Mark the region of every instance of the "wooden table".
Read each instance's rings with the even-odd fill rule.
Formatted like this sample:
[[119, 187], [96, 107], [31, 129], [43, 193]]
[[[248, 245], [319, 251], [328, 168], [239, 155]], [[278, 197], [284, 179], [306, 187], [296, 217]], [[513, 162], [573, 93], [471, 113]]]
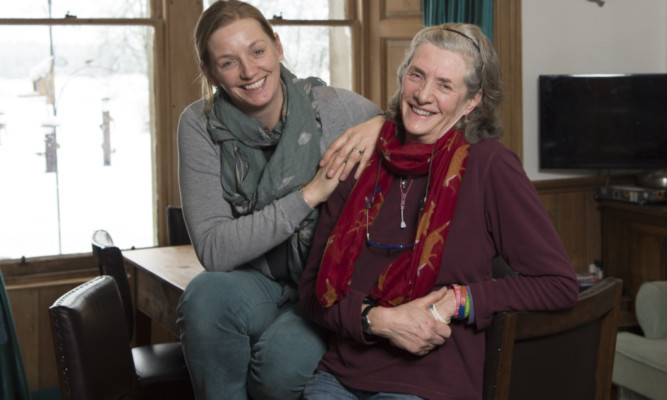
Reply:
[[135, 291], [135, 305], [137, 309], [147, 316], [164, 326], [168, 331], [177, 336], [179, 335], [179, 329], [176, 323], [178, 302], [186, 286], [196, 275], [204, 270], [196, 256], [192, 245], [161, 247], [122, 251], [128, 267], [134, 267]]

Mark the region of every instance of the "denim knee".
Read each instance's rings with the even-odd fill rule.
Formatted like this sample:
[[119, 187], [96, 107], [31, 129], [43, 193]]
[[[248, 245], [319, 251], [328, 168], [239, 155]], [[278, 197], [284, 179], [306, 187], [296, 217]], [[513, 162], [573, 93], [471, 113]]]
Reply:
[[181, 329], [181, 336], [194, 333], [209, 336], [213, 339], [221, 330], [237, 332], [255, 338], [280, 314], [276, 304], [281, 295], [282, 285], [266, 277], [260, 272], [251, 268], [246, 268], [227, 272], [203, 272], [197, 275], [186, 288], [179, 302], [178, 309], [178, 323]]
[[[189, 332], [212, 333], [211, 326], [217, 324], [217, 320], [226, 313], [222, 312], [221, 308], [227, 307], [232, 303], [220, 297], [231, 295], [227, 287], [223, 287], [225, 279], [214, 279], [215, 273], [205, 272], [199, 274], [189, 283], [179, 301], [177, 309], [178, 315], [178, 323], [181, 329], [181, 335], [186, 327]], [[218, 312], [210, 312], [214, 304]]]
[[265, 399], [299, 399], [306, 383], [310, 380], [322, 356], [326, 350], [325, 334], [323, 329], [306, 320], [293, 310], [299, 306], [292, 305], [289, 310], [285, 311], [264, 333], [253, 347], [248, 378], [248, 390], [251, 397]]

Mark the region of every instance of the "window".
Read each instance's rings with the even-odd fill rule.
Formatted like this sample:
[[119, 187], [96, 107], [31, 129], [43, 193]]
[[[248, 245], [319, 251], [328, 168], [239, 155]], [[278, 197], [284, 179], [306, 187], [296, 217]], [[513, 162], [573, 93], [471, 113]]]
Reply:
[[121, 248], [154, 246], [152, 140], [154, 125], [152, 89], [155, 26], [146, 16], [150, 14], [146, 1], [24, 0], [5, 4], [0, 10], [0, 57], [7, 62], [0, 63], [0, 185], [3, 194], [0, 198], [0, 259], [89, 252], [92, 233], [97, 229], [107, 229]]
[[[317, 76], [330, 85], [353, 90], [352, 54], [352, 34], [353, 20], [349, 18], [350, 11], [345, 8], [351, 2], [339, 0], [245, 0], [258, 8], [269, 21], [280, 37], [285, 55], [285, 63], [298, 77]], [[204, 10], [214, 1], [207, 0], [204, 3]]]
[[[200, 10], [181, 2], [162, 2], [143, 0], [24, 0], [5, 4], [0, 9], [0, 56], [9, 62], [0, 63], [0, 195], [0, 259], [9, 259], [90, 252], [90, 238], [95, 229], [107, 229], [120, 248], [156, 246], [165, 206], [178, 202], [176, 169], [175, 130], [181, 109], [200, 94], [195, 81], [197, 70], [192, 50], [191, 33]], [[299, 76], [318, 76], [333, 86], [354, 89], [353, 47], [358, 41], [358, 25], [352, 0], [251, 0], [271, 21], [282, 40], [288, 65]], [[162, 228], [159, 237], [165, 236]]]

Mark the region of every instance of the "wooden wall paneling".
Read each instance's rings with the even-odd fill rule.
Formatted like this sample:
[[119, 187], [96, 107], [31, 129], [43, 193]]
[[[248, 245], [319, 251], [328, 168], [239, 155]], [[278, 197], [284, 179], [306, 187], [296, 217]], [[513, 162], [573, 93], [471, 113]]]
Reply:
[[30, 389], [39, 388], [40, 378], [40, 368], [39, 370], [40, 352], [39, 340], [40, 330], [38, 324], [39, 320], [38, 291], [32, 290], [15, 290], [8, 284], [7, 291], [11, 307], [24, 365], [25, 370]]
[[557, 230], [558, 228], [557, 222], [558, 209], [557, 194], [540, 194], [539, 196], [542, 204], [549, 215]]
[[47, 278], [39, 282], [33, 281], [26, 283], [11, 277], [7, 279], [7, 292], [9, 297], [29, 386], [31, 391], [50, 388], [59, 386], [58, 370], [56, 362], [48, 309], [63, 293], [92, 278], [95, 271], [88, 270], [87, 276], [70, 278], [54, 281]]
[[156, 32], [155, 83], [156, 106], [166, 118], [156, 121], [155, 162], [157, 193], [154, 210], [158, 229], [158, 242], [162, 245], [166, 245], [166, 206], [180, 204], [180, 196], [178, 181], [177, 127], [181, 112], [191, 103], [201, 97], [199, 84], [197, 79], [199, 71], [194, 53], [193, 33], [197, 21], [203, 9], [203, 0], [152, 1], [155, 15], [164, 22]]
[[667, 215], [665, 211], [667, 207], [653, 206], [642, 206], [626, 203], [607, 201], [602, 203], [602, 219], [603, 269], [607, 275], [619, 277], [624, 280], [624, 291], [633, 300], [642, 282], [653, 280], [667, 280]]
[[32, 391], [55, 387], [59, 385], [48, 312], [48, 308], [58, 297], [77, 285], [90, 279], [98, 274], [98, 270], [91, 254], [43, 257], [21, 260], [3, 260], [0, 264], [11, 306], [29, 386]]
[[[587, 220], [587, 216], [586, 195], [582, 192], [577, 192], [565, 193], [558, 195], [558, 212], [557, 221], [558, 231], [570, 258], [572, 264], [578, 273], [586, 273], [588, 269], [588, 265], [593, 261], [588, 253], [588, 243], [589, 233], [586, 229], [588, 225]], [[594, 232], [599, 235], [599, 231]]]
[[396, 77], [397, 68], [405, 53], [413, 36], [423, 27], [423, 23], [420, 0], [369, 0], [360, 2], [359, 7], [361, 8], [365, 23], [362, 61], [363, 65], [362, 94], [378, 105], [383, 109], [387, 108], [388, 99], [397, 88]]
[[383, 43], [384, 59], [386, 60], [385, 65], [384, 75], [386, 78], [384, 82], [383, 95], [387, 102], [383, 108], [386, 109], [388, 104], [389, 99], [393, 96], [400, 86], [398, 79], [397, 72], [398, 66], [401, 64], [410, 45], [411, 40], [398, 40], [386, 39], [381, 42]]
[[408, 17], [422, 18], [421, 4], [421, 0], [386, 0], [383, 5], [384, 9], [383, 15], [388, 18], [395, 17], [399, 17], [403, 18]]
[[634, 300], [641, 284], [647, 281], [662, 280], [667, 280], [667, 206], [653, 205], [639, 205], [615, 201], [601, 201], [602, 264], [605, 275], [617, 277], [623, 280], [623, 293], [619, 326], [627, 328], [635, 327], [637, 323], [634, 313]]
[[633, 269], [633, 274], [629, 277], [627, 286], [632, 289], [636, 294], [642, 283], [649, 281], [654, 281], [667, 280], [667, 269], [664, 268], [667, 264], [667, 226], [660, 226], [641, 223], [629, 223], [629, 243], [626, 244], [630, 248], [631, 260], [629, 267]]
[[[589, 213], [590, 206], [583, 202], [587, 202], [585, 194], [578, 192], [573, 193], [549, 193], [540, 195], [540, 199], [551, 219], [558, 234], [566, 249], [571, 262], [576, 272], [584, 274], [588, 271], [588, 264], [597, 256], [599, 260], [599, 244], [596, 254], [595, 249], [591, 252], [589, 248], [589, 242], [600, 242], [594, 238], [599, 235], [599, 225], [591, 231], [591, 217]], [[599, 222], [599, 218], [592, 217]]]
[[359, 5], [356, 0], [346, 0], [346, 16], [354, 21], [350, 29], [351, 43], [354, 44], [352, 48], [351, 57], [352, 91], [359, 93], [362, 93], [363, 81], [363, 74], [362, 65], [363, 55], [365, 51], [363, 36], [364, 23], [363, 18], [363, 10], [359, 9]]
[[523, 160], [522, 98], [522, 57], [521, 48], [522, 44], [521, 37], [521, 0], [494, 0], [494, 32], [493, 36], [494, 46], [499, 58], [505, 98], [500, 108], [501, 117], [504, 129], [504, 133], [501, 142], [511, 149]]
[[[594, 191], [584, 191], [585, 213], [586, 211], [585, 226], [587, 234], [585, 237], [585, 243], [587, 251], [587, 259], [593, 262], [602, 261], [602, 249], [601, 226], [601, 213], [598, 201], [594, 198]], [[582, 272], [587, 273], [588, 269]]]
[[[601, 213], [594, 195], [595, 188], [606, 183], [606, 177], [591, 177], [589, 178], [582, 178], [534, 182], [542, 203], [549, 214], [577, 273], [586, 274], [590, 263], [602, 259]], [[617, 182], [626, 182], [627, 177], [620, 177]]]

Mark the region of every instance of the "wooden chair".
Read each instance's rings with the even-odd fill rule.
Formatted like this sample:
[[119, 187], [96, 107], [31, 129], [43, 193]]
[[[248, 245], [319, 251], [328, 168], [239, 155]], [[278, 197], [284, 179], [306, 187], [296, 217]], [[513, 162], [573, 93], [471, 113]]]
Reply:
[[[152, 386], [161, 387], [166, 382], [177, 388], [173, 394], [186, 392], [189, 396], [179, 397], [165, 397], [183, 399], [192, 398], [190, 378], [183, 353], [181, 342], [168, 342], [170, 343], [151, 344], [136, 346], [131, 349], [135, 372], [137, 376], [140, 390], [150, 391]], [[133, 302], [123, 256], [121, 250], [114, 245], [110, 235], [105, 230], [98, 230], [93, 234], [92, 247], [94, 256], [98, 262], [101, 275], [107, 275], [112, 277], [116, 283], [120, 296], [126, 322], [123, 326], [127, 329], [130, 340], [134, 337], [135, 318]]]
[[167, 223], [168, 245], [170, 246], [191, 244], [191, 242], [184, 219], [182, 207], [180, 206], [167, 206]]
[[487, 334], [486, 358], [484, 374], [484, 399], [510, 399], [514, 400], [529, 399], [600, 399], [609, 400], [612, 388], [611, 380], [614, 361], [617, 325], [622, 285], [621, 279], [607, 278], [592, 287], [580, 293], [577, 304], [572, 309], [550, 312], [507, 312], [497, 313]]

